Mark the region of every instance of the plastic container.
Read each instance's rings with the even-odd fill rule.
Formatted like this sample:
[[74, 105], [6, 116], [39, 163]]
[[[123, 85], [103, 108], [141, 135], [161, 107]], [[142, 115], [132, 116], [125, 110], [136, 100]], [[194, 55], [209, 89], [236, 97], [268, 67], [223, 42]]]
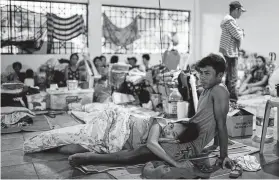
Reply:
[[168, 107], [168, 116], [171, 118], [177, 118], [177, 103], [181, 101], [182, 101], [182, 97], [177, 88], [173, 88], [172, 91], [169, 96]]
[[31, 110], [46, 110], [48, 106], [48, 97], [47, 93], [42, 91], [43, 92], [41, 92], [37, 94], [29, 95], [25, 96], [27, 97], [28, 107]]
[[78, 89], [78, 81], [76, 80], [67, 80], [67, 84], [68, 90], [74, 90]]
[[55, 110], [67, 110], [68, 108], [68, 104], [73, 103], [80, 103], [83, 105], [88, 104], [93, 102], [93, 99], [94, 89], [78, 89], [69, 91], [68, 88], [60, 88], [57, 90], [53, 90], [47, 89], [47, 93], [49, 94], [50, 105], [50, 109]]

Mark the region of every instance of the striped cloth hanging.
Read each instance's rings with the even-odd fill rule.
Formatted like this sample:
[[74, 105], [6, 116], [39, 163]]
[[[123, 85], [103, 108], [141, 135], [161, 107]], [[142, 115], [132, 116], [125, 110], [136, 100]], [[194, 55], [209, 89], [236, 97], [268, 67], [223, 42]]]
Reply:
[[67, 41], [72, 39], [80, 35], [81, 34], [85, 34], [85, 27], [84, 20], [82, 16], [83, 15], [74, 15], [68, 18], [61, 18], [54, 14], [48, 13], [47, 16], [47, 23], [48, 37], [50, 38], [54, 38], [63, 41]]

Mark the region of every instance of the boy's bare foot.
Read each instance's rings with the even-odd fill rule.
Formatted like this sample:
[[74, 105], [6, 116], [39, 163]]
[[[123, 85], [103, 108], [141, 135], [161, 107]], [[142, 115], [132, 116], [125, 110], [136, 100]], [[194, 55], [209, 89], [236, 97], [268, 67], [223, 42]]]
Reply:
[[85, 164], [86, 155], [85, 154], [87, 153], [79, 153], [69, 156], [68, 160], [70, 165], [73, 167], [75, 167], [79, 166], [83, 164]]

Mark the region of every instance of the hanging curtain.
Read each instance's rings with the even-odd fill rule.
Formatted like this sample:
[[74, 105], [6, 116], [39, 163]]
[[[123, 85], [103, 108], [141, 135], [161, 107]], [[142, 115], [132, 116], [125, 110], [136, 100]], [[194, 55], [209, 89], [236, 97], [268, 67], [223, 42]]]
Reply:
[[127, 45], [131, 44], [136, 40], [140, 38], [140, 36], [138, 24], [139, 15], [135, 17], [135, 19], [127, 26], [123, 28], [120, 28], [114, 25], [106, 15], [107, 14], [103, 13], [103, 28], [102, 26], [103, 31], [103, 35], [106, 40], [107, 41], [119, 46], [126, 48]]
[[[1, 27], [2, 25], [1, 34], [1, 47], [13, 45], [29, 53], [33, 53], [35, 51], [39, 50], [42, 46], [44, 38], [46, 34], [46, 28], [33, 28], [36, 27], [45, 27], [46, 19], [45, 15], [38, 13], [33, 12], [15, 5], [10, 6], [9, 4], [5, 6], [1, 7]], [[8, 12], [11, 11], [14, 13], [10, 17], [11, 13], [2, 13], [4, 12]], [[30, 27], [31, 24], [34, 27]], [[32, 31], [32, 33], [28, 32]]]
[[68, 18], [61, 18], [54, 14], [48, 13], [47, 16], [48, 44], [47, 52], [50, 53], [53, 43], [53, 38], [63, 41], [67, 41], [72, 39], [82, 34], [85, 34], [85, 27], [84, 20], [82, 16], [83, 15], [77, 15], [77, 14]]

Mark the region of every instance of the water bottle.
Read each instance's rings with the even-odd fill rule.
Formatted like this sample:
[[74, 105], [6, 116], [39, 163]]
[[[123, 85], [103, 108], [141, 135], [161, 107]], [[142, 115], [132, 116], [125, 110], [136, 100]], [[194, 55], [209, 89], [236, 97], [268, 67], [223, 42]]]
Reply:
[[[254, 141], [258, 143], [260, 143], [262, 134], [263, 123], [265, 108], [261, 107], [259, 107], [257, 108], [256, 119], [256, 132], [254, 137], [253, 140]], [[265, 139], [265, 143], [269, 143], [273, 142], [274, 138], [273, 134], [274, 128], [274, 109], [271, 109], [270, 112], [269, 120], [268, 124], [267, 131]]]
[[172, 91], [169, 96], [168, 107], [168, 114], [169, 118], [177, 118], [177, 103], [181, 101], [182, 101], [182, 97], [177, 88], [177, 87], [173, 88], [172, 87]]

